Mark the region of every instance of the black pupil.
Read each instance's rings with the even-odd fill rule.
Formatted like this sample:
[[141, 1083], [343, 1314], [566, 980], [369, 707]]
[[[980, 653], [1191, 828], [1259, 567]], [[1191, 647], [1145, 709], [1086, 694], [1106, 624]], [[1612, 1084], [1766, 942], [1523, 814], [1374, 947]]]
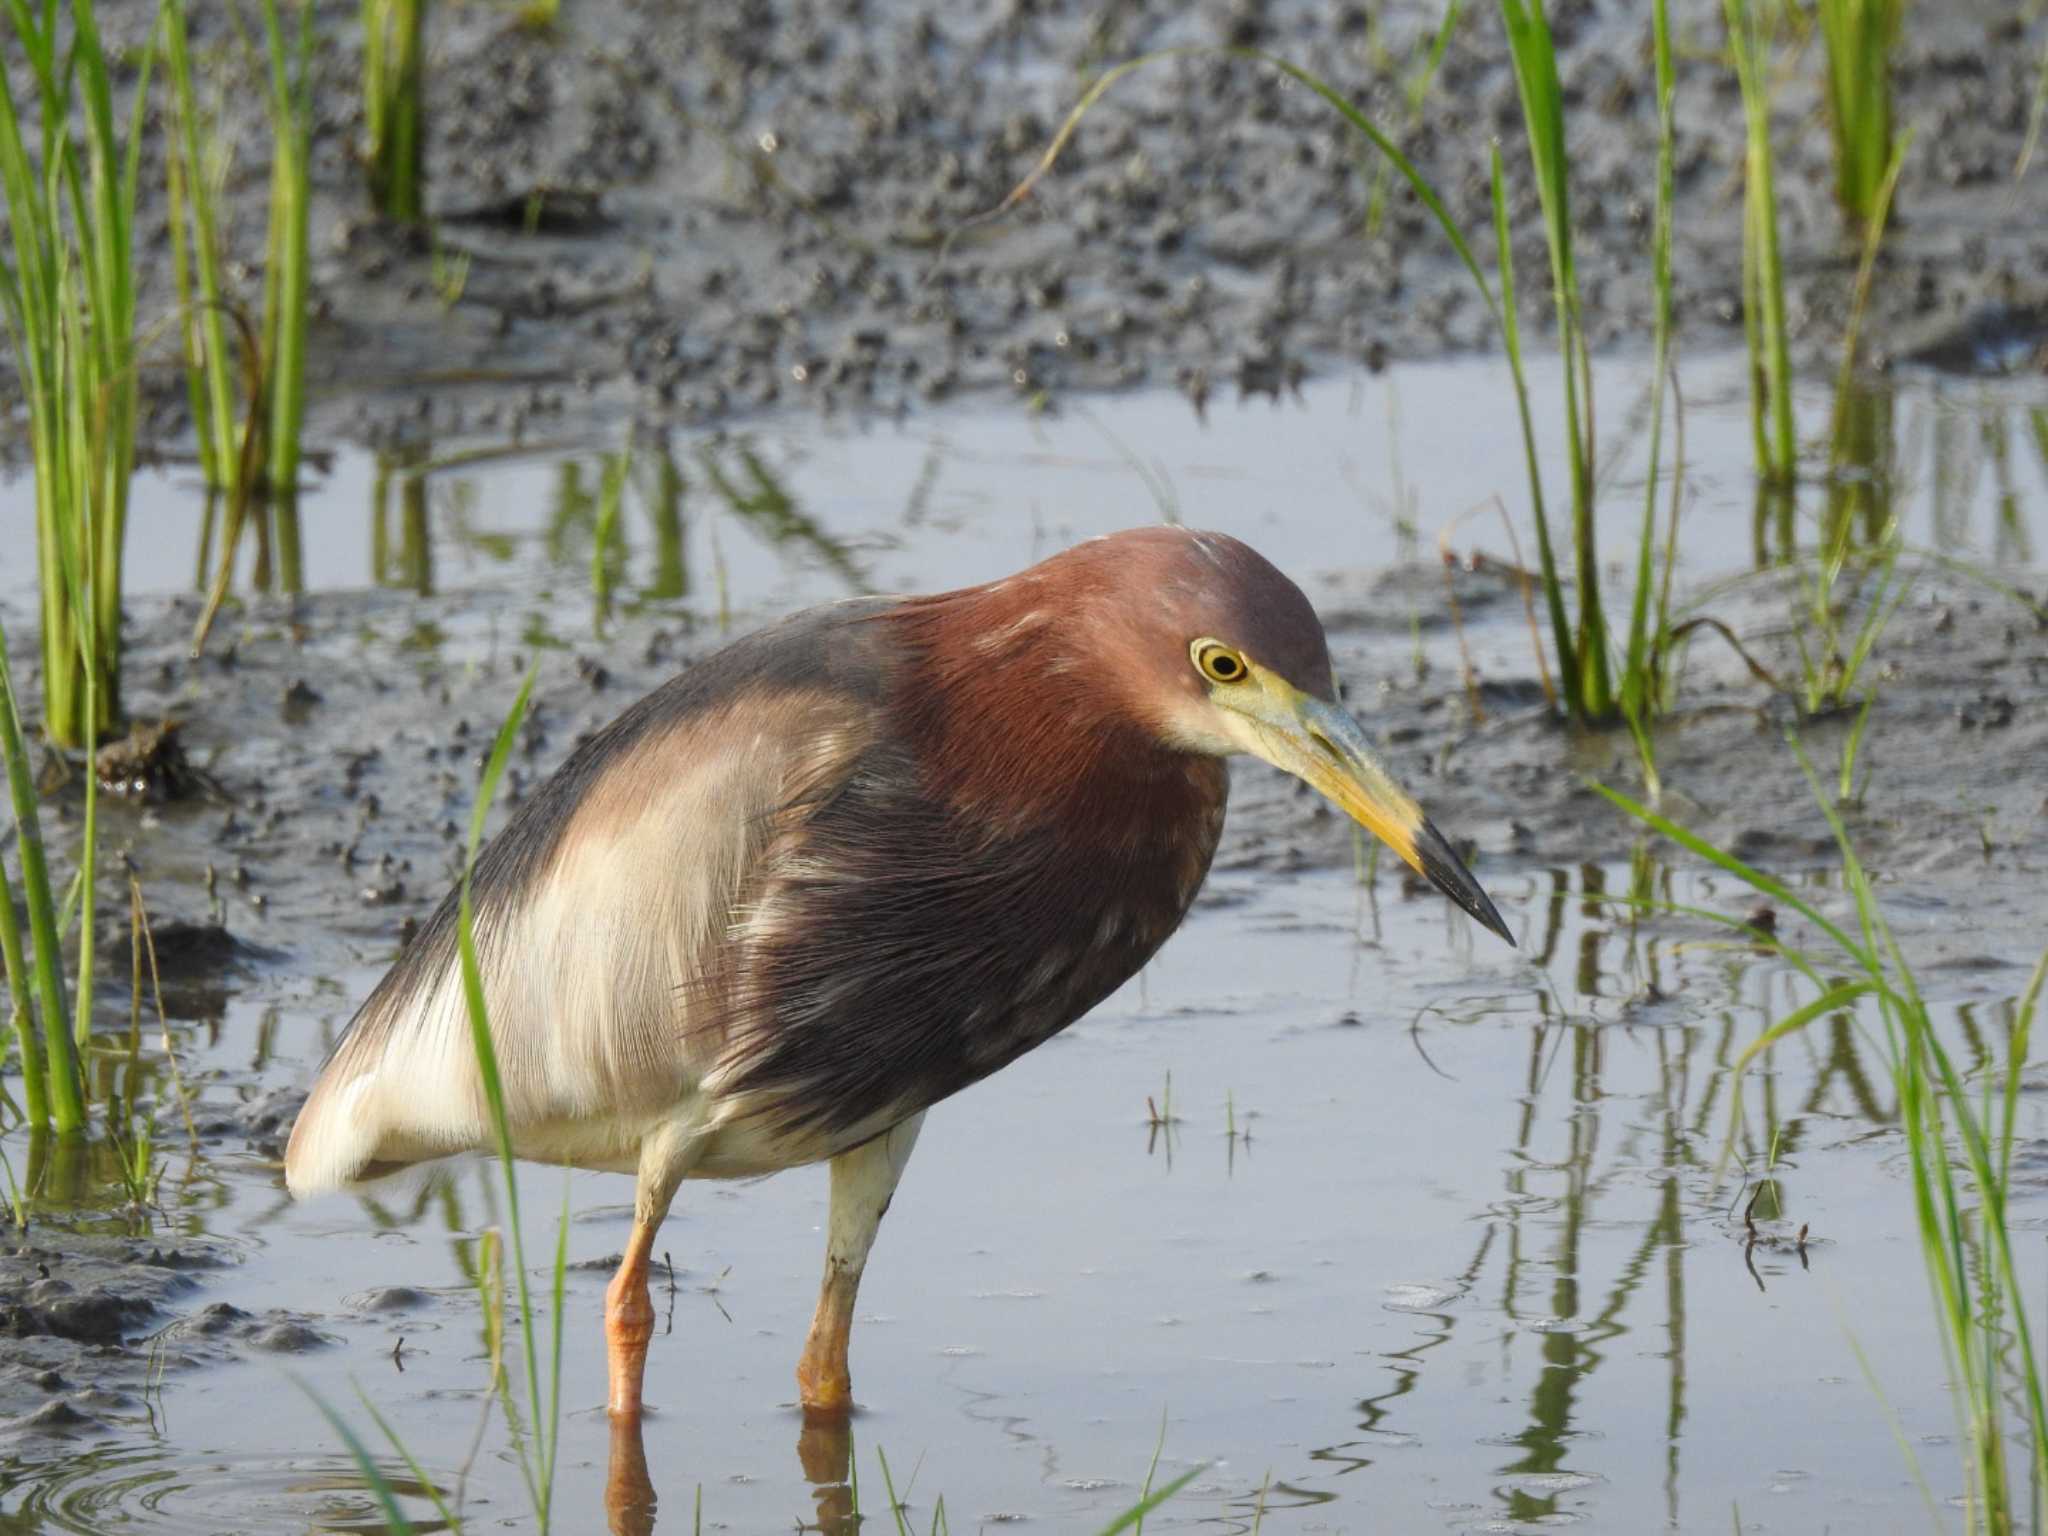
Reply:
[[1217, 677], [1227, 679], [1237, 676], [1239, 668], [1237, 661], [1227, 654], [1215, 656], [1212, 660], [1212, 670]]

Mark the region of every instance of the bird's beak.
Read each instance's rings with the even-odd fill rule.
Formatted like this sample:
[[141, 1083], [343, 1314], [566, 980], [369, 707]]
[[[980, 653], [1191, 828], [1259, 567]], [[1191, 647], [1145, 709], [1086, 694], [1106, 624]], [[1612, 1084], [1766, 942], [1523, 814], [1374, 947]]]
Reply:
[[1376, 761], [1363, 729], [1346, 710], [1299, 691], [1279, 675], [1252, 662], [1251, 677], [1224, 696], [1220, 689], [1210, 695], [1239, 726], [1239, 739], [1254, 754], [1309, 783], [1387, 845], [1468, 914], [1512, 946], [1515, 942], [1493, 903], [1441, 833], [1430, 823], [1421, 808]]

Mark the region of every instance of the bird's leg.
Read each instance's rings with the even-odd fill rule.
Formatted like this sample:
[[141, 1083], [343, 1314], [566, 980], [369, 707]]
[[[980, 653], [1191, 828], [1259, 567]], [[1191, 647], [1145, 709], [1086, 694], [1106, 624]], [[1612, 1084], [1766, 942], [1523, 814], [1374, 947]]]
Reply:
[[656, 1226], [636, 1219], [622, 1261], [607, 1290], [605, 1320], [608, 1355], [609, 1411], [616, 1418], [638, 1418], [642, 1407], [642, 1386], [647, 1352], [653, 1331], [654, 1313], [648, 1283], [649, 1262]]
[[859, 1517], [851, 1476], [852, 1458], [851, 1419], [845, 1415], [807, 1414], [803, 1416], [798, 1445], [799, 1462], [805, 1480], [811, 1485], [815, 1508], [814, 1528], [821, 1533], [858, 1533]]
[[867, 1257], [924, 1119], [922, 1111], [879, 1136], [832, 1159], [828, 1249], [820, 1299], [797, 1370], [801, 1402], [807, 1414], [835, 1416], [847, 1414], [852, 1407], [848, 1352], [855, 1300]]
[[649, 1265], [656, 1233], [666, 1215], [677, 1188], [701, 1153], [695, 1125], [678, 1121], [662, 1128], [643, 1140], [635, 1199], [635, 1219], [621, 1263], [607, 1290], [605, 1321], [608, 1358], [608, 1409], [613, 1418], [637, 1418], [642, 1410], [642, 1386], [648, 1348], [653, 1333], [654, 1311], [649, 1290]]

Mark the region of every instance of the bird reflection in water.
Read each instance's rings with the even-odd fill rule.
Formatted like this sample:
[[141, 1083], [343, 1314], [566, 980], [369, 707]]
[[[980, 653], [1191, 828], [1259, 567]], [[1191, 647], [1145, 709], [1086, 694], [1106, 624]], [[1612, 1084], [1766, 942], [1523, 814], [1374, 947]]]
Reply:
[[[805, 1415], [802, 1419], [796, 1451], [804, 1480], [810, 1484], [815, 1501], [814, 1518], [798, 1527], [828, 1536], [854, 1536], [860, 1524], [853, 1487], [851, 1419], [847, 1417]], [[654, 1536], [658, 1501], [648, 1466], [641, 1417], [613, 1416], [610, 1421], [610, 1449], [605, 1494], [605, 1511], [609, 1536]]]

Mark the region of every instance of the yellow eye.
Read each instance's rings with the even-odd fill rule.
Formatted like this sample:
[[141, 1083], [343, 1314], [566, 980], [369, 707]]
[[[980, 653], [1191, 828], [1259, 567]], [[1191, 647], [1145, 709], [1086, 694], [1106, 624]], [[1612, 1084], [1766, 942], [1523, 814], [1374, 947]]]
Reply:
[[1248, 665], [1242, 654], [1212, 638], [1195, 641], [1190, 650], [1197, 669], [1208, 679], [1218, 683], [1230, 684], [1243, 681], [1248, 675]]

